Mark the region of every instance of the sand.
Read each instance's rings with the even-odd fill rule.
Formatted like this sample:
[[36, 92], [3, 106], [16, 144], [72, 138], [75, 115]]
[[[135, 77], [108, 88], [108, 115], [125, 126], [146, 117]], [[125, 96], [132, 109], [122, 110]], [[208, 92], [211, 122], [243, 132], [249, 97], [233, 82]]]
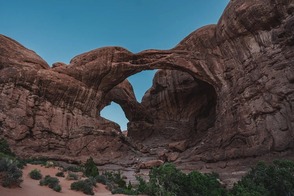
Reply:
[[[59, 171], [58, 168], [46, 168], [39, 165], [32, 165], [28, 164], [23, 170], [23, 181], [21, 184], [21, 188], [13, 188], [11, 189], [0, 186], [0, 196], [59, 196], [57, 195], [64, 196], [85, 196], [85, 194], [81, 192], [70, 190], [70, 184], [75, 181], [69, 181], [67, 180], [63, 177], [57, 177], [59, 179], [62, 190], [60, 193], [53, 190], [48, 187], [39, 185], [39, 180], [34, 180], [29, 177], [29, 172], [34, 169], [36, 169], [40, 170], [43, 176], [48, 175], [49, 175], [56, 178], [55, 174]], [[97, 186], [94, 190], [95, 195], [103, 196], [107, 196], [112, 195], [110, 191], [108, 191], [105, 187], [105, 185], [101, 184], [98, 183]], [[122, 196], [122, 194], [115, 194], [118, 196]]]

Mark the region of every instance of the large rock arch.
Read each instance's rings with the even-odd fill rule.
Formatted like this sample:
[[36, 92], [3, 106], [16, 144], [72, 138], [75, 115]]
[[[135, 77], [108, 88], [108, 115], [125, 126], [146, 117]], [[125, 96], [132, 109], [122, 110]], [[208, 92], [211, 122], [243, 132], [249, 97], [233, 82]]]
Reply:
[[[19, 154], [37, 152], [54, 155], [82, 156], [88, 154], [92, 154], [99, 158], [101, 154], [111, 151], [115, 152], [116, 161], [133, 154], [127, 150], [131, 147], [116, 137], [111, 138], [110, 132], [116, 132], [118, 126], [98, 116], [99, 112], [106, 103], [107, 95], [116, 86], [125, 80], [129, 76], [146, 69], [173, 69], [186, 72], [198, 80], [205, 82], [213, 87], [217, 95], [217, 100], [214, 124], [198, 143], [193, 144], [182, 154], [192, 160], [199, 160], [214, 161], [242, 157], [255, 156], [274, 151], [285, 151], [293, 149], [293, 129], [294, 125], [293, 96], [293, 71], [294, 44], [293, 40], [294, 8], [291, 0], [262, 0], [258, 2], [251, 0], [236, 0], [230, 2], [217, 25], [210, 25], [202, 28], [192, 33], [174, 48], [166, 51], [150, 50], [134, 54], [120, 47], [102, 48], [85, 53], [73, 58], [69, 65], [56, 66], [52, 69], [38, 56], [14, 41], [4, 36], [0, 36], [0, 79], [1, 105], [0, 128], [1, 134], [9, 140]], [[108, 143], [98, 145], [97, 138], [108, 137]], [[117, 146], [109, 148], [111, 141]]]

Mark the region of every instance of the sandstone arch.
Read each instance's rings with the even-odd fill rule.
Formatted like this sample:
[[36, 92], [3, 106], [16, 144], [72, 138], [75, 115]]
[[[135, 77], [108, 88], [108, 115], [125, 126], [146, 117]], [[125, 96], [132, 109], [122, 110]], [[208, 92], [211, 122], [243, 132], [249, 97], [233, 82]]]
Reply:
[[[36, 152], [50, 154], [65, 154], [69, 156], [80, 156], [91, 153], [97, 157], [101, 155], [109, 144], [104, 144], [102, 148], [95, 142], [95, 138], [102, 138], [106, 135], [110, 142], [115, 141], [117, 146], [112, 148], [113, 152], [118, 149], [117, 160], [133, 154], [127, 151], [131, 146], [125, 143], [117, 137], [112, 137], [110, 132], [117, 132], [117, 126], [98, 116], [98, 112], [105, 104], [109, 92], [129, 76], [143, 70], [150, 69], [174, 69], [186, 72], [196, 78], [209, 84], [214, 88], [217, 95], [216, 117], [214, 125], [201, 140], [201, 142], [191, 143], [189, 149], [182, 153], [182, 161], [200, 160], [213, 161], [252, 156], [257, 156], [272, 152], [284, 152], [293, 150], [294, 138], [293, 128], [294, 124], [293, 82], [294, 71], [293, 67], [294, 49], [293, 27], [294, 15], [293, 2], [289, 0], [236, 0], [230, 2], [217, 25], [210, 25], [193, 32], [173, 49], [164, 51], [150, 50], [134, 54], [122, 48], [116, 47], [99, 49], [82, 54], [72, 59], [69, 65], [57, 66], [50, 68], [38, 55], [5, 36], [0, 36], [0, 84], [1, 100], [0, 133], [12, 143], [19, 154]], [[150, 120], [147, 115], [146, 121]]]

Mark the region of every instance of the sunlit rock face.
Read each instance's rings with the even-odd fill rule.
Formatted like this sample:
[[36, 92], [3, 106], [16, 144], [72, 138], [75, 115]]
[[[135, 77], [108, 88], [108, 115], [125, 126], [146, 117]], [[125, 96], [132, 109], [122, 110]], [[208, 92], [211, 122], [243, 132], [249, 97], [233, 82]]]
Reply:
[[[129, 126], [129, 136], [134, 141], [149, 145], [161, 146], [171, 142], [179, 142], [185, 146], [179, 156], [178, 161], [214, 161], [262, 155], [271, 152], [282, 152], [293, 149], [294, 105], [294, 5], [292, 0], [245, 0], [235, 0], [230, 2], [217, 25], [210, 25], [197, 30], [188, 36], [174, 48], [170, 50], [149, 50], [134, 54], [120, 47], [110, 47], [97, 49], [74, 57], [69, 64], [57, 63], [51, 68], [38, 55], [11, 39], [0, 35], [0, 134], [8, 140], [18, 155], [50, 156], [61, 159], [81, 159], [92, 154], [99, 163], [133, 163], [138, 154], [132, 145], [121, 136], [118, 125], [99, 116], [100, 111], [112, 100], [121, 105], [130, 121]], [[141, 104], [136, 101], [131, 85], [126, 81], [127, 77], [143, 70], [162, 69], [156, 73], [152, 87], [145, 95]]]

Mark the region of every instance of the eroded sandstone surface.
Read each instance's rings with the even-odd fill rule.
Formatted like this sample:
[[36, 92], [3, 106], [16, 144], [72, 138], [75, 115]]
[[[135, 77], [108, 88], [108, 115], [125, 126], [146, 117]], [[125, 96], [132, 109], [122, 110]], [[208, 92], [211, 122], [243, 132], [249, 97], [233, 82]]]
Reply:
[[[39, 56], [8, 37], [0, 35], [0, 132], [10, 143], [17, 154], [24, 156], [47, 156], [60, 159], [81, 160], [91, 155], [100, 164], [110, 163], [133, 164], [146, 152], [164, 159], [181, 163], [198, 161], [213, 162], [241, 158], [260, 156], [271, 152], [292, 152], [294, 142], [294, 2], [290, 0], [235, 0], [230, 2], [217, 24], [203, 27], [190, 34], [174, 48], [169, 50], [148, 50], [134, 54], [121, 47], [100, 48], [74, 57], [69, 64], [56, 63], [52, 68]], [[126, 77], [147, 69], [160, 69], [156, 74], [152, 86], [146, 93], [141, 104], [136, 100], [131, 86]], [[128, 130], [128, 138], [123, 137], [117, 124], [99, 116], [100, 112], [111, 100], [121, 105], [129, 121]]]

